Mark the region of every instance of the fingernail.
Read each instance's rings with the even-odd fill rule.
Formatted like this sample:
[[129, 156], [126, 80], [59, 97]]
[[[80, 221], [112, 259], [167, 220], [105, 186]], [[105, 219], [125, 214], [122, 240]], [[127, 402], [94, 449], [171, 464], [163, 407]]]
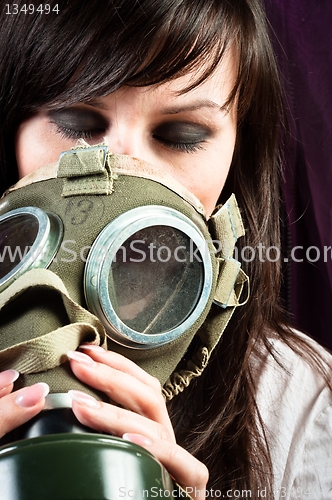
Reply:
[[84, 344], [80, 346], [79, 345], [79, 349], [96, 351], [104, 351], [106, 350], [97, 345], [93, 344]]
[[67, 357], [72, 360], [74, 360], [80, 363], [92, 366], [95, 365], [94, 359], [93, 361], [92, 358], [83, 353], [76, 351], [68, 351], [67, 353]]
[[4, 388], [11, 384], [17, 380], [19, 376], [19, 372], [15, 370], [9, 369], [11, 370], [6, 370], [0, 373], [0, 387], [3, 388]]
[[15, 403], [19, 406], [23, 408], [27, 408], [35, 406], [39, 402], [49, 393], [49, 386], [45, 383], [41, 382], [20, 390], [15, 398]]
[[126, 440], [139, 445], [143, 447], [148, 447], [152, 445], [153, 443], [150, 439], [142, 435], [133, 433], [127, 433], [123, 434], [122, 438]]
[[93, 397], [92, 396], [80, 391], [76, 390], [69, 390], [68, 393], [72, 400], [81, 404], [87, 406], [91, 408], [95, 408], [96, 409], [101, 407], [101, 403]]

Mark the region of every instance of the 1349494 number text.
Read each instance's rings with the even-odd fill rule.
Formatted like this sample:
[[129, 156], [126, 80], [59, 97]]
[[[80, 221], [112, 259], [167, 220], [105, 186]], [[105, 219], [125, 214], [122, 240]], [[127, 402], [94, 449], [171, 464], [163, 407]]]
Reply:
[[39, 4], [37, 7], [33, 4], [23, 4], [23, 6], [14, 3], [10, 4], [6, 3], [5, 6], [5, 12], [7, 15], [30, 14], [47, 14], [54, 13], [59, 14], [59, 8], [58, 4], [52, 6], [48, 4]]

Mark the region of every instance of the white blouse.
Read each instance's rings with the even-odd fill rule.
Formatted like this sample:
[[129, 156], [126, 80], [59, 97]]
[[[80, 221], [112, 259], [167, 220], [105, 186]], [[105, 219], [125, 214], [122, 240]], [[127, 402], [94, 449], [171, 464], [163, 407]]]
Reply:
[[[257, 362], [256, 367], [259, 380], [258, 385], [257, 402], [264, 423], [272, 461], [274, 477], [275, 499], [332, 500], [332, 393], [326, 385], [322, 376], [318, 374], [298, 355], [279, 340], [271, 340], [279, 360], [283, 365], [283, 369], [272, 356], [268, 355], [264, 362]], [[251, 498], [264, 498], [264, 487], [259, 492], [251, 492]], [[319, 347], [327, 362], [332, 366], [332, 357]]]

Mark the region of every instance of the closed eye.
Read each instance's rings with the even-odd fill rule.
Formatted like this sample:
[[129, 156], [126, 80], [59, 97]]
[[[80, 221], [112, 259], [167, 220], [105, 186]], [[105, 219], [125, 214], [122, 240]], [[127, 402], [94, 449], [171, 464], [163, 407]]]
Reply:
[[[110, 125], [104, 117], [93, 109], [74, 107], [57, 110], [51, 110], [49, 113], [50, 121], [56, 126], [56, 132], [64, 138], [73, 140], [81, 138], [88, 140], [104, 136]], [[153, 129], [152, 138], [156, 140], [166, 148], [183, 152], [189, 152], [191, 153], [204, 148], [204, 144], [212, 135], [212, 131], [206, 126], [194, 122], [174, 120], [170, 120], [160, 124]]]
[[203, 149], [203, 145], [206, 140], [210, 138], [212, 134], [211, 130], [206, 127], [196, 123], [181, 121], [168, 121], [156, 127], [153, 132], [152, 137], [171, 149], [175, 149], [187, 152], [193, 152], [199, 149]]
[[103, 116], [93, 110], [78, 108], [67, 108], [49, 112], [49, 116], [52, 123], [56, 126], [56, 130], [62, 137], [70, 139], [77, 139], [79, 138], [90, 139], [101, 136], [106, 132], [108, 125], [107, 121], [105, 120]]

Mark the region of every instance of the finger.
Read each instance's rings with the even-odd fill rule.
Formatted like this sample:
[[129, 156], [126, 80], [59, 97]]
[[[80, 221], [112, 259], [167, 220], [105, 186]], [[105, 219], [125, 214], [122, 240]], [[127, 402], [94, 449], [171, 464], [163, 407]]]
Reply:
[[[143, 388], [146, 390], [146, 386], [150, 387], [153, 390], [160, 396], [161, 394], [161, 386], [158, 380], [148, 374], [134, 363], [123, 356], [113, 352], [105, 350], [96, 346], [88, 346], [87, 350], [84, 347], [84, 351], [88, 351], [89, 355], [87, 359], [85, 353], [79, 353], [76, 357], [77, 351], [71, 351], [67, 354], [69, 358], [87, 365], [92, 369], [97, 367], [93, 363], [89, 363], [89, 358], [103, 365], [109, 366], [114, 371], [108, 371], [114, 378], [119, 377], [119, 381], [132, 387], [133, 383], [141, 382]], [[98, 387], [102, 390], [107, 391], [108, 389], [112, 392], [113, 388], [108, 386], [107, 381], [104, 377], [100, 382], [105, 384], [104, 388]], [[120, 399], [123, 394], [123, 390], [119, 395]], [[116, 402], [122, 404], [121, 400]], [[124, 376], [121, 378], [121, 373]], [[125, 389], [126, 387], [121, 388]]]
[[45, 401], [45, 396], [49, 393], [49, 388], [47, 384], [41, 382], [19, 390], [13, 393], [8, 394], [1, 398], [0, 403], [0, 437], [4, 436], [4, 435], [23, 424], [29, 420], [43, 409]]
[[142, 435], [138, 434], [125, 433], [123, 436], [124, 439], [139, 445], [145, 448], [151, 453], [163, 464], [170, 474], [183, 489], [193, 498], [204, 499], [206, 495], [206, 486], [208, 481], [209, 475], [207, 467], [190, 454], [185, 450], [176, 444], [163, 440], [157, 439], [153, 440]]
[[159, 392], [161, 391], [161, 385], [158, 379], [149, 374], [129, 359], [113, 351], [107, 351], [101, 347], [89, 344], [82, 344], [79, 348], [93, 359], [98, 362], [106, 364], [133, 377], [141, 382], [154, 388]]
[[[132, 375], [96, 361], [83, 353], [75, 351], [71, 351], [66, 353], [71, 361], [71, 366], [74, 373], [79, 379], [91, 386], [106, 394], [111, 400], [134, 412], [144, 416], [163, 425], [168, 432], [170, 438], [174, 440], [174, 432], [167, 411], [165, 402], [161, 392], [137, 379]], [[124, 361], [126, 358], [120, 356]]]
[[68, 392], [73, 401], [72, 407], [73, 411], [80, 422], [84, 425], [93, 429], [120, 437], [126, 432], [143, 434], [154, 439], [157, 435], [158, 439], [173, 440], [173, 436], [170, 436], [168, 431], [160, 424], [128, 410], [106, 403], [101, 402], [89, 395], [83, 392], [74, 390]]
[[19, 376], [19, 372], [15, 370], [7, 370], [0, 373], [0, 398], [12, 392], [13, 387], [13, 383], [16, 381]]
[[208, 471], [206, 467], [181, 447], [168, 440], [161, 426], [154, 422], [149, 421], [145, 418], [123, 409], [96, 400], [92, 396], [72, 389], [69, 393], [73, 401], [72, 409], [78, 419], [82, 424], [98, 431], [102, 431], [119, 437], [122, 436], [126, 439], [142, 446], [152, 453], [166, 468], [176, 481], [183, 488], [194, 498], [205, 498], [205, 490], [208, 479]]

